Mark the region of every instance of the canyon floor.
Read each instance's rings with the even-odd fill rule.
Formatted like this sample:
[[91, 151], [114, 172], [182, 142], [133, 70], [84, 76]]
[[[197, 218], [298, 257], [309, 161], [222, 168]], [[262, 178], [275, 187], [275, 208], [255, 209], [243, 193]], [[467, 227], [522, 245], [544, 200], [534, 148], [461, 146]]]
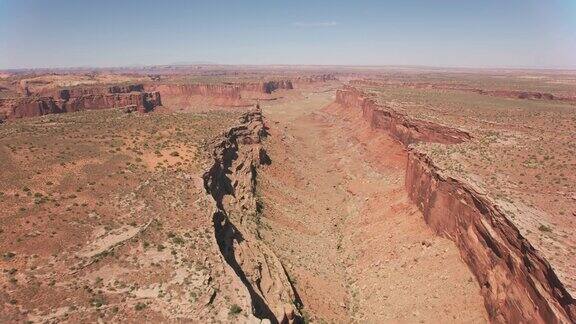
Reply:
[[304, 305], [303, 314], [313, 320], [331, 322], [456, 322], [479, 323], [488, 321], [478, 284], [460, 257], [457, 249], [451, 241], [437, 236], [427, 227], [419, 210], [409, 201], [404, 189], [406, 153], [401, 145], [382, 133], [375, 133], [358, 115], [345, 112], [330, 104], [334, 98], [334, 91], [306, 93], [304, 97], [279, 103], [263, 105], [263, 111], [267, 118], [271, 135], [265, 145], [272, 160], [271, 165], [263, 168], [259, 176], [259, 190], [264, 207], [263, 237], [272, 247], [283, 262]]

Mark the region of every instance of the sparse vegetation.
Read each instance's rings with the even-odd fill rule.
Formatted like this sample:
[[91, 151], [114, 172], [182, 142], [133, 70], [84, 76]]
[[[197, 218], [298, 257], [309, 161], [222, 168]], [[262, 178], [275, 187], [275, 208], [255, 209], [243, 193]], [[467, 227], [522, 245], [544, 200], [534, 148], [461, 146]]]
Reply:
[[552, 232], [552, 230], [550, 226], [544, 225], [542, 224], [538, 227], [539, 231], [544, 232]]
[[233, 316], [240, 314], [242, 310], [241, 307], [236, 304], [234, 304], [230, 306], [229, 313], [231, 315], [235, 315]]

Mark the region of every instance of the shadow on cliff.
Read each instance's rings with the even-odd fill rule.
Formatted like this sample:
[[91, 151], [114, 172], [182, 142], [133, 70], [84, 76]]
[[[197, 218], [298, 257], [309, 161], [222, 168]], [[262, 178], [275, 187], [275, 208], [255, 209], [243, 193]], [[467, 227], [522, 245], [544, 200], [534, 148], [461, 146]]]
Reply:
[[274, 314], [263, 299], [254, 289], [235, 257], [234, 248], [234, 241], [240, 242], [245, 241], [241, 234], [236, 228], [228, 219], [228, 217], [223, 210], [214, 213], [213, 220], [217, 243], [221, 253], [226, 261], [232, 268], [248, 290], [252, 300], [253, 314], [260, 319], [268, 318], [273, 323], [278, 323]]

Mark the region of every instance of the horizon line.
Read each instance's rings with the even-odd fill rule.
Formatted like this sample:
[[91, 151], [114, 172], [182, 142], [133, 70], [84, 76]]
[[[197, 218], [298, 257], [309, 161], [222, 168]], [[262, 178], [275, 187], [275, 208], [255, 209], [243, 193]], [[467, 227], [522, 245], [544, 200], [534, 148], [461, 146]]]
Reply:
[[208, 66], [247, 67], [312, 67], [369, 68], [418, 68], [441, 69], [459, 69], [482, 70], [500, 69], [517, 70], [549, 70], [576, 71], [576, 66], [567, 66], [563, 67], [559, 66], [488, 66], [442, 65], [398, 64], [289, 64], [283, 63], [261, 64], [247, 64], [219, 63], [203, 62], [201, 63], [191, 63], [145, 64], [120, 65], [104, 66], [67, 66], [45, 67], [20, 67], [0, 68], [0, 72], [28, 71], [33, 70], [76, 70], [91, 69], [95, 70], [118, 69], [138, 69], [168, 67], [181, 67]]

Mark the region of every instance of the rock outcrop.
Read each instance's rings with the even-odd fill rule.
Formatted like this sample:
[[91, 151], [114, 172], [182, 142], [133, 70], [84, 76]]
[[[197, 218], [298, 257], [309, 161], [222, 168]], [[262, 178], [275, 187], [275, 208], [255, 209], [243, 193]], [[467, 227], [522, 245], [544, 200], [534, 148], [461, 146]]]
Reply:
[[265, 93], [269, 94], [276, 90], [282, 89], [287, 90], [293, 89], [293, 85], [291, 81], [289, 80], [274, 80], [272, 81], [267, 81], [262, 83], [262, 87], [261, 89], [263, 93]]
[[332, 74], [321, 74], [317, 75], [310, 75], [297, 77], [294, 81], [294, 83], [299, 84], [308, 84], [326, 82], [333, 81], [337, 80], [335, 76]]
[[537, 99], [544, 100], [552, 100], [559, 99], [561, 98], [556, 98], [553, 94], [549, 93], [536, 92], [530, 91], [525, 91], [503, 90], [487, 90], [475, 89], [471, 91], [481, 94], [498, 97], [512, 98], [523, 99], [529, 99], [533, 100]]
[[52, 95], [48, 96], [42, 96], [34, 95], [12, 99], [5, 99], [0, 102], [0, 110], [3, 111], [7, 119], [17, 118], [34, 117], [48, 114], [74, 112], [84, 110], [90, 110], [112, 108], [119, 108], [129, 106], [135, 106], [137, 111], [142, 112], [147, 112], [161, 105], [160, 92], [143, 92], [143, 85], [139, 84], [137, 85], [128, 85], [104, 87], [81, 87], [68, 89], [52, 90]]
[[454, 241], [458, 247], [462, 257], [476, 277], [481, 287], [487, 310], [493, 322], [512, 323], [524, 322], [537, 323], [570, 323], [576, 321], [576, 302], [567, 291], [548, 262], [530, 243], [497, 205], [477, 189], [461, 181], [444, 175], [426, 155], [409, 146], [411, 143], [423, 141], [449, 144], [461, 142], [471, 138], [467, 133], [441, 125], [409, 118], [385, 107], [379, 106], [362, 92], [352, 87], [337, 91], [336, 102], [350, 109], [357, 109], [373, 128], [385, 131], [391, 136], [404, 144], [408, 150], [407, 173], [405, 187], [411, 199], [422, 211], [427, 224], [438, 233]]
[[247, 289], [251, 298], [250, 302], [253, 315], [260, 319], [267, 319], [274, 323], [292, 323], [300, 318], [294, 303], [297, 298], [285, 271], [279, 260], [270, 248], [260, 239], [259, 228], [260, 207], [256, 197], [256, 176], [258, 166], [270, 162], [261, 143], [262, 138], [267, 134], [263, 121], [261, 111], [257, 109], [242, 116], [240, 125], [232, 128], [214, 145], [213, 163], [208, 171], [203, 175], [205, 190], [212, 196], [214, 203], [213, 219], [216, 240], [223, 257]]

